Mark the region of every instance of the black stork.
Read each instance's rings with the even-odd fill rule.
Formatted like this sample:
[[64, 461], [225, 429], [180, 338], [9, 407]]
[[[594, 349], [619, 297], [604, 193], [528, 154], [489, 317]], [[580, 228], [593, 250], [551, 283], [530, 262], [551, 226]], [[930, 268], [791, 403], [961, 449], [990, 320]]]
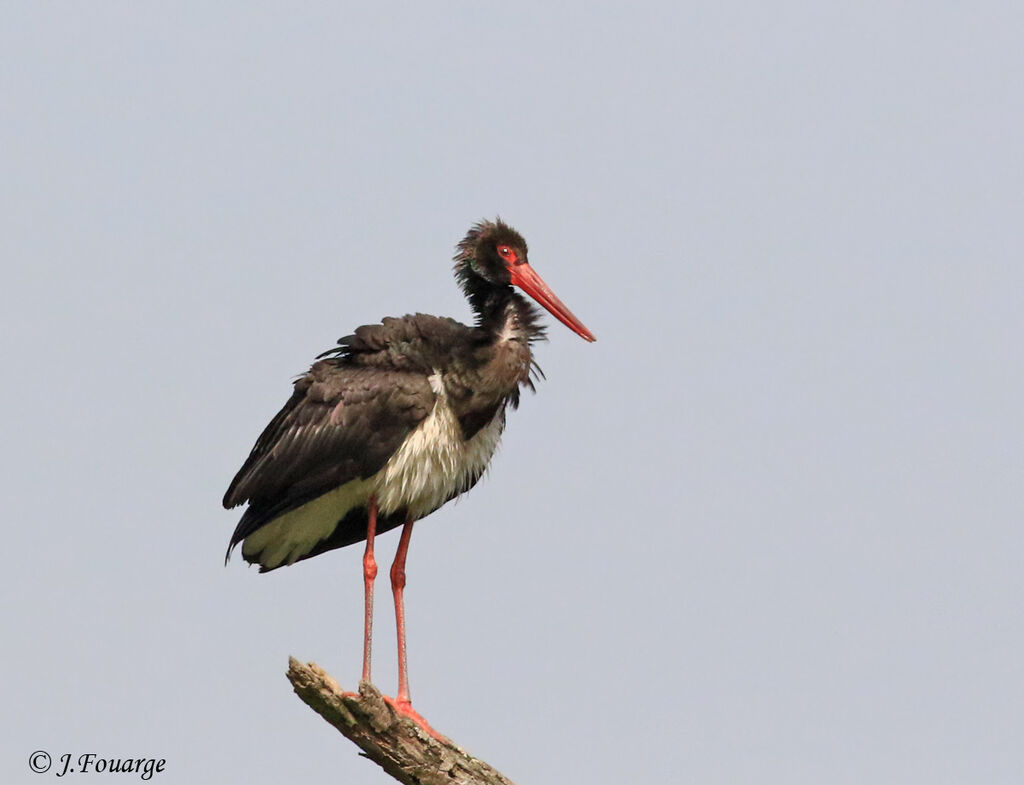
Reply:
[[531, 355], [531, 344], [545, 335], [537, 309], [512, 288], [519, 287], [587, 342], [597, 339], [551, 291], [528, 262], [526, 241], [499, 219], [476, 223], [457, 246], [454, 273], [477, 318], [473, 328], [448, 318], [417, 314], [360, 327], [319, 356], [308, 372], [295, 382], [293, 395], [266, 427], [222, 500], [226, 509], [249, 503], [230, 540], [226, 559], [240, 542], [242, 557], [264, 572], [366, 540], [363, 564], [365, 594], [363, 680], [370, 681], [375, 535], [403, 525], [390, 575], [396, 612], [399, 682], [394, 708], [430, 729], [411, 707], [407, 672], [404, 609], [405, 565], [413, 524], [474, 486], [483, 474], [504, 431], [506, 408], [518, 406], [520, 387], [533, 388], [532, 378], [540, 372]]

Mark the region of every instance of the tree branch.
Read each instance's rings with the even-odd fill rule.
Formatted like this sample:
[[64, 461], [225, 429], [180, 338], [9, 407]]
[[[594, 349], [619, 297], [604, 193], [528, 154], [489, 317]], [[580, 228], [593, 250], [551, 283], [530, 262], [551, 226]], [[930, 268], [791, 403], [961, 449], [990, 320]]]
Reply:
[[362, 754], [374, 761], [396, 780], [407, 785], [514, 785], [508, 779], [484, 762], [471, 756], [448, 739], [434, 738], [408, 718], [398, 714], [373, 685], [361, 681], [358, 695], [343, 691], [335, 680], [313, 662], [305, 665], [289, 657], [288, 677], [296, 693], [302, 700], [346, 737], [363, 750]]

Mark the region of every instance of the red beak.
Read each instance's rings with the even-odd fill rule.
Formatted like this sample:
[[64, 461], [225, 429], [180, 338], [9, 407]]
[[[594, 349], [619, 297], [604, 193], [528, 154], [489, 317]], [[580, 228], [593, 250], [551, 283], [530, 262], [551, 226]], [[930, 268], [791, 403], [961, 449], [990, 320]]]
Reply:
[[560, 300], [550, 289], [543, 280], [533, 269], [530, 264], [524, 263], [510, 265], [511, 283], [522, 289], [564, 324], [587, 341], [593, 342], [597, 339]]

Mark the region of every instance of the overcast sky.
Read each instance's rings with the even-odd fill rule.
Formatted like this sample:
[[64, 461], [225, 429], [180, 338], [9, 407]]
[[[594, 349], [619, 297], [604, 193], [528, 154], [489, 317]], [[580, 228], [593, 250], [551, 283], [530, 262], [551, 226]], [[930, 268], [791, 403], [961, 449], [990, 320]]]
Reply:
[[[0, 16], [0, 222], [4, 525], [1, 781], [42, 783], [28, 768], [31, 753], [166, 758], [158, 783], [384, 783], [388, 778], [294, 696], [284, 676], [288, 655], [319, 663], [349, 689], [357, 685], [361, 654], [361, 549], [350, 547], [266, 576], [222, 557], [239, 512], [221, 510], [220, 498], [257, 436], [315, 355], [361, 324], [415, 311], [471, 318], [449, 272], [453, 247], [473, 221], [499, 214], [528, 238], [533, 266], [599, 339], [591, 346], [556, 322], [536, 355], [548, 377], [511, 417], [501, 449], [480, 486], [415, 527], [408, 563], [409, 658], [413, 704], [439, 730], [520, 783], [1018, 784], [1024, 780], [1024, 453], [1024, 148], [1024, 14], [1019, 3], [716, 3], [6, 3]], [[375, 682], [395, 693], [394, 631], [386, 579], [379, 584]], [[378, 559], [390, 565], [398, 532], [379, 538]]]

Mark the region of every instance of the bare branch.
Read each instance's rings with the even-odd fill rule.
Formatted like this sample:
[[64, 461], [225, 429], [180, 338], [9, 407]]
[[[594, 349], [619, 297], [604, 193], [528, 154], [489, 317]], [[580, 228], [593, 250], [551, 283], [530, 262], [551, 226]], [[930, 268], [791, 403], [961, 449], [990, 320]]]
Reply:
[[296, 693], [303, 701], [361, 749], [364, 755], [374, 761], [395, 779], [407, 785], [514, 785], [508, 779], [484, 762], [471, 756], [448, 739], [433, 737], [409, 719], [396, 713], [374, 686], [366, 682], [360, 683], [358, 695], [343, 691], [335, 680], [313, 662], [305, 665], [289, 657], [288, 677]]

